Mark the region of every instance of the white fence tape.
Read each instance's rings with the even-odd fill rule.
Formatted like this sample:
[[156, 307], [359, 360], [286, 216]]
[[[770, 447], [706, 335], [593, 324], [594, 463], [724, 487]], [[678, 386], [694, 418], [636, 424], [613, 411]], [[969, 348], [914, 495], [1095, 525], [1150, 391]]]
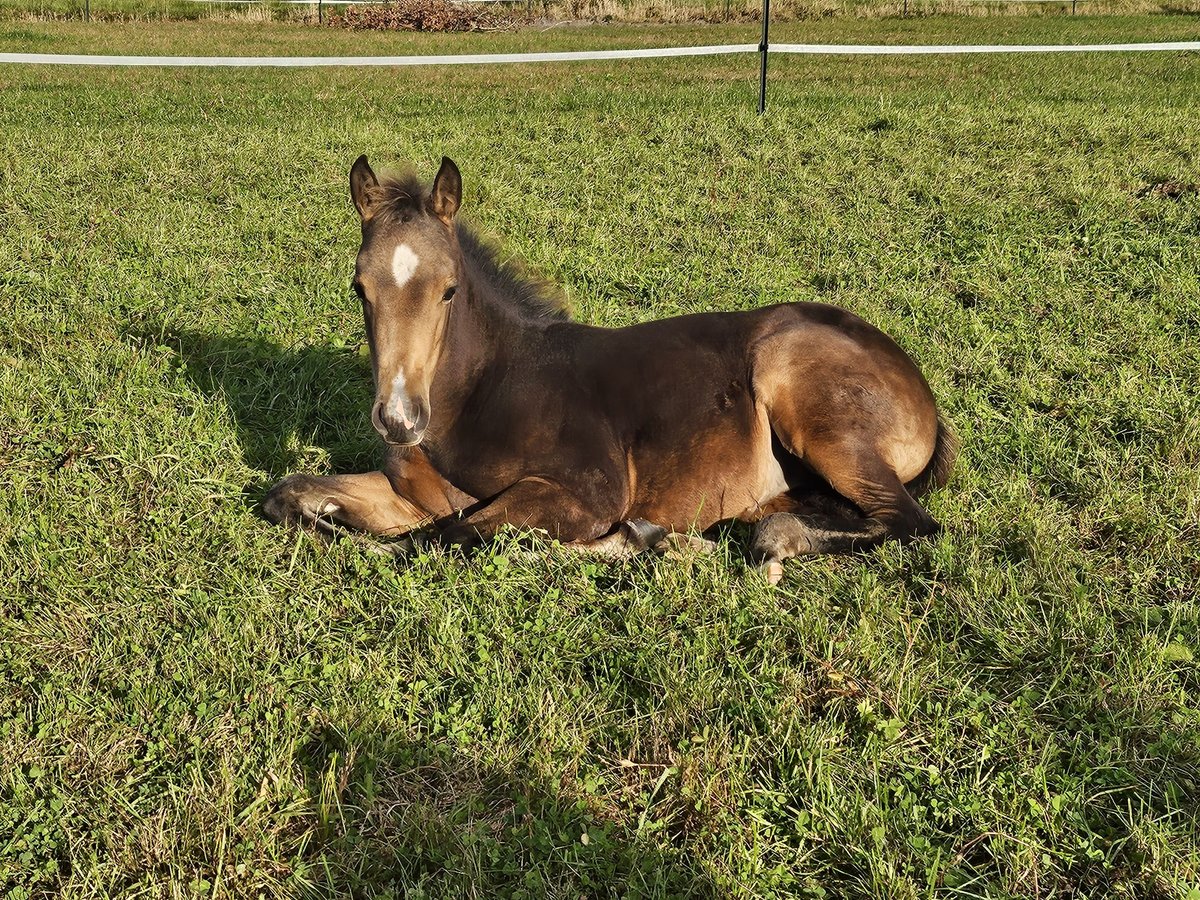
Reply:
[[340, 57], [199, 57], [131, 56], [13, 53], [0, 53], [0, 63], [28, 63], [58, 65], [239, 67], [326, 67], [447, 65], [635, 59], [665, 57], [720, 55], [759, 52], [756, 44], [585, 51], [433, 55]]
[[[110, 55], [22, 53], [0, 53], [0, 64], [13, 63], [59, 65], [197, 67], [325, 67], [455, 65], [588, 61], [741, 54], [760, 52], [757, 44], [723, 45], [583, 51], [390, 56], [333, 57], [329, 56], [301, 57], [124, 56]], [[894, 45], [770, 44], [770, 53], [829, 55], [898, 55], [1166, 51], [1200, 51], [1200, 41], [1111, 44], [1023, 45]]]
[[[284, 5], [307, 5], [312, 6], [325, 5], [386, 6], [395, 4], [395, 0], [182, 0], [187, 3], [241, 5], [259, 4]], [[1002, 5], [1012, 3], [1046, 3], [1069, 4], [1072, 0], [959, 0], [963, 2], [988, 3], [995, 5]], [[453, 0], [453, 2], [507, 2], [520, 3], [524, 0]], [[1077, 2], [1090, 2], [1090, 0], [1077, 0]]]

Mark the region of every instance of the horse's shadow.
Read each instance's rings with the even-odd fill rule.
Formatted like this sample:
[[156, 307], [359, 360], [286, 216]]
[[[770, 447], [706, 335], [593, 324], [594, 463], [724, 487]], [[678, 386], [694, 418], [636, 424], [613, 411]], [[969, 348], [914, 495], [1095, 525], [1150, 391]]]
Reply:
[[224, 403], [232, 417], [245, 464], [262, 474], [245, 487], [248, 493], [261, 493], [270, 483], [293, 471], [312, 466], [313, 448], [327, 455], [329, 469], [336, 472], [365, 471], [377, 467], [381, 453], [379, 440], [369, 425], [373, 390], [369, 361], [354, 349], [329, 346], [284, 346], [262, 338], [218, 335], [199, 331], [147, 329], [131, 337], [145, 347], [166, 347], [176, 355], [179, 371], [207, 398]]
[[315, 732], [300, 753], [317, 822], [317, 831], [304, 856], [319, 893], [338, 896], [577, 897], [717, 897], [727, 895], [690, 855], [661, 835], [645, 840], [582, 790], [569, 788], [570, 779], [543, 772], [521, 762], [503, 766], [481, 762], [474, 753], [425, 738], [416, 739], [383, 729], [327, 722]]

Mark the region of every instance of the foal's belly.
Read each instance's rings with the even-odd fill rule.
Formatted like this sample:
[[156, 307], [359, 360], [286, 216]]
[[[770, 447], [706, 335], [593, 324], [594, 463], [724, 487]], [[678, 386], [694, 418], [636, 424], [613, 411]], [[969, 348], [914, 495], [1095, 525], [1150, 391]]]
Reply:
[[735, 413], [709, 423], [679, 441], [678, 448], [665, 452], [656, 446], [632, 454], [631, 490], [633, 501], [627, 518], [641, 518], [676, 531], [703, 530], [725, 520], [755, 521], [763, 515], [765, 505], [789, 489], [783, 470], [772, 451], [771, 431], [765, 409], [747, 397], [739, 403]]

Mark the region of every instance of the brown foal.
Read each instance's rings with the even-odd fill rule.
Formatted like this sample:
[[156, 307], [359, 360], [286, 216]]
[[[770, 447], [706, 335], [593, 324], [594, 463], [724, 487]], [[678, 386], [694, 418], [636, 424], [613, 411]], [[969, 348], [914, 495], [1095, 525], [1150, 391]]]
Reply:
[[462, 193], [460, 170], [445, 158], [430, 191], [410, 180], [379, 181], [363, 156], [350, 171], [351, 194], [363, 226], [353, 285], [362, 302], [376, 388], [372, 422], [388, 448], [382, 472], [328, 476], [292, 475], [273, 487], [262, 506], [269, 519], [335, 531], [346, 529], [392, 536], [431, 526], [444, 542], [467, 545], [491, 538], [503, 524], [544, 530], [569, 546], [617, 554], [670, 545], [679, 535], [734, 520], [756, 523], [751, 551], [772, 583], [782, 577], [782, 560], [796, 555], [844, 551], [934, 534], [939, 526], [914, 498], [946, 482], [955, 456], [954, 440], [940, 420], [931, 391], [916, 365], [889, 337], [850, 312], [823, 304], [789, 303], [746, 312], [693, 314], [611, 330], [570, 321], [536, 286], [514, 273], [457, 221]]

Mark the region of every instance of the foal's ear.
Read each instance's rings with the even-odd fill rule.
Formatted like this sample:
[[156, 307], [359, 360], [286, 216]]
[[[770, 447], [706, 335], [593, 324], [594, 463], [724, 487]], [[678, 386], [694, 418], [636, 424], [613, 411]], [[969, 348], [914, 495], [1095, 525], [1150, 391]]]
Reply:
[[379, 183], [368, 162], [366, 155], [360, 155], [354, 164], [350, 172], [350, 190], [352, 199], [363, 221], [369, 220], [374, 214], [374, 203], [373, 192]]
[[440, 168], [435, 178], [431, 193], [427, 201], [427, 208], [449, 227], [461, 204], [462, 185], [460, 171], [454, 162], [447, 157], [443, 157]]

